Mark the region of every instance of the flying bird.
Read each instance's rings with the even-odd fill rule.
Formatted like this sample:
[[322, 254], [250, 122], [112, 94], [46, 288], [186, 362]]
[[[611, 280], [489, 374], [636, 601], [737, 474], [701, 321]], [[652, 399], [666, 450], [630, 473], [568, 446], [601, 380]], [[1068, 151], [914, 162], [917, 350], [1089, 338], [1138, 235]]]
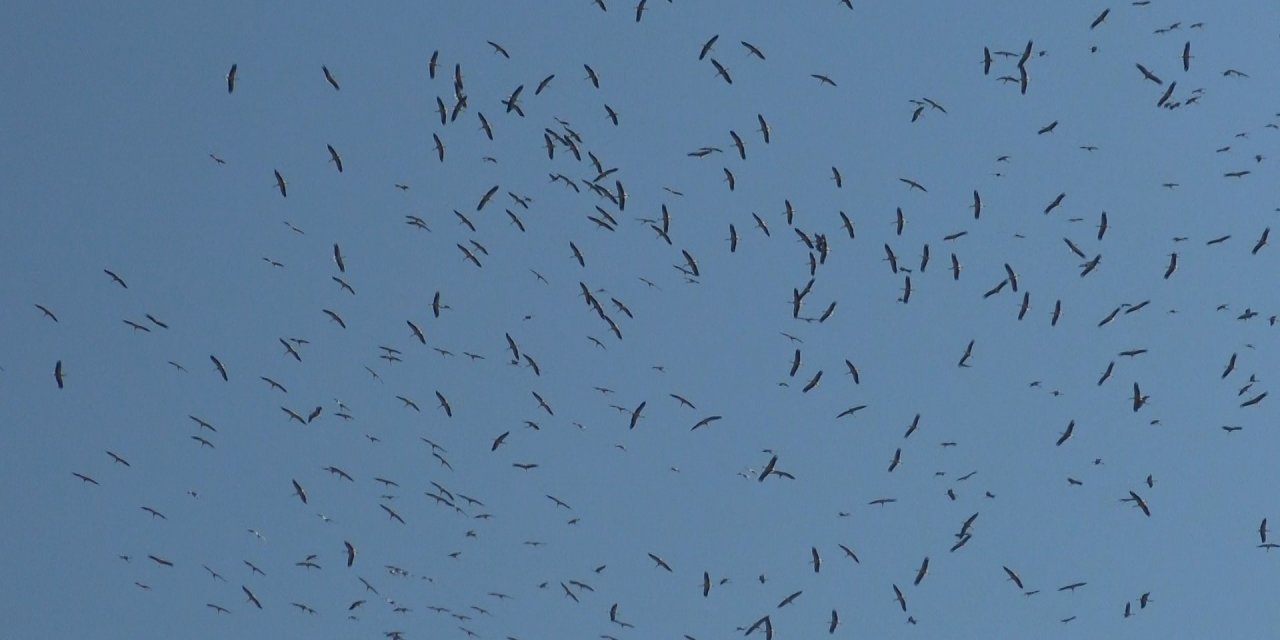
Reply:
[[1090, 25], [1091, 30], [1097, 27], [1102, 24], [1107, 17], [1111, 9], [1107, 8], [1102, 11], [1092, 22]]
[[1153, 82], [1158, 85], [1162, 85], [1163, 81], [1141, 64], [1137, 63], [1136, 65], [1137, 69], [1141, 72], [1144, 78]]
[[322, 69], [326, 80], [335, 90], [340, 90], [340, 86], [335, 78], [326, 65], [322, 65]]
[[282, 196], [287, 198], [287, 182], [278, 170], [273, 170], [276, 182], [276, 185]]
[[263, 608], [261, 603], [254, 593], [249, 589], [245, 586], [242, 585], [242, 590], [247, 596], [247, 602], [251, 603], [259, 609]]
[[1016, 572], [1015, 572], [1006, 566], [1001, 567], [1006, 573], [1008, 575], [1008, 579], [1013, 581], [1020, 590], [1024, 588], [1023, 582]]
[[1073, 435], [1075, 424], [1075, 420], [1070, 420], [1069, 423], [1064, 431], [1056, 441], [1055, 446], [1060, 446], [1066, 442]]
[[216, 370], [224, 381], [229, 381], [227, 370], [221, 361], [216, 356], [210, 355], [210, 359], [214, 365]]
[[652, 553], [648, 553], [648, 555], [651, 559], [655, 561], [655, 567], [659, 567], [664, 569], [669, 572], [673, 572], [671, 568], [663, 559], [656, 555]]
[[917, 572], [913, 585], [919, 585], [920, 583], [928, 573], [929, 558], [926, 556]]

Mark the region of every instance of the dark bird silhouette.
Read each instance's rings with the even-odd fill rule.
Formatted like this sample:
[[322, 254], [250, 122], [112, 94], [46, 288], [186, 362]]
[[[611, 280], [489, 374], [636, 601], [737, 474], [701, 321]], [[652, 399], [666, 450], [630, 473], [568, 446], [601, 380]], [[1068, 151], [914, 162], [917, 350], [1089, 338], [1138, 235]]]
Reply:
[[1075, 425], [1075, 421], [1071, 420], [1064, 431], [1056, 441], [1055, 446], [1060, 446], [1066, 442], [1073, 434]]
[[928, 572], [929, 558], [926, 556], [917, 572], [913, 585], [918, 586], [927, 574]]
[[276, 182], [276, 186], [282, 196], [287, 198], [287, 182], [278, 170], [273, 170]]
[[333, 75], [328, 68], [324, 65], [322, 65], [322, 69], [326, 80], [335, 90], [340, 90], [341, 87]]
[[210, 359], [214, 365], [216, 370], [224, 381], [229, 381], [227, 370], [221, 361], [215, 356], [211, 355]]
[[1092, 22], [1090, 25], [1091, 30], [1097, 27], [1102, 24], [1109, 14], [1110, 10], [1111, 9], [1107, 8], [1102, 11]]
[[129, 287], [122, 278], [114, 272], [105, 268], [103, 272], [110, 276], [112, 280], [123, 288], [127, 289]]
[[263, 608], [261, 603], [254, 593], [249, 589], [245, 586], [242, 585], [242, 591], [246, 594], [247, 598], [247, 602], [249, 602], [259, 609]]

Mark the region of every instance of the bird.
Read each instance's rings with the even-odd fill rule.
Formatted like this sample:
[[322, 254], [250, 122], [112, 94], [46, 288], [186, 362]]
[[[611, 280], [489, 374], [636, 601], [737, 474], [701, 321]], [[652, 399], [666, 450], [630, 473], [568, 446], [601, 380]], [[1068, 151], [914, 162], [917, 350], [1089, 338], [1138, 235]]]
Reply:
[[221, 376], [224, 381], [229, 381], [227, 370], [221, 361], [215, 355], [210, 355], [210, 359], [219, 375]]
[[1097, 27], [1102, 24], [1109, 14], [1111, 8], [1107, 8], [1102, 11], [1092, 22], [1090, 25], [1091, 30]]
[[659, 567], [664, 569], [669, 572], [673, 571], [669, 565], [660, 557], [652, 553], [648, 553], [648, 555], [651, 559], [655, 561], [655, 567]]
[[493, 442], [491, 447], [491, 451], [496, 451], [504, 442], [509, 435], [511, 431], [506, 431], [497, 437]]
[[787, 596], [778, 604], [776, 608], [782, 608], [794, 602], [804, 591], [797, 591]]
[[762, 470], [758, 477], [758, 482], [763, 482], [769, 475], [773, 473], [778, 459], [778, 455], [774, 455], [768, 462]]
[[226, 76], [227, 90], [229, 94], [234, 92], [236, 77], [237, 75], [238, 65], [233, 63], [230, 68], [229, 72]]
[[1144, 79], [1149, 80], [1158, 85], [1162, 85], [1163, 81], [1140, 63], [1136, 63], [1136, 67], [1143, 75]]
[[322, 70], [324, 74], [326, 81], [336, 90], [340, 90], [341, 88], [339, 84], [326, 65], [322, 65]]
[[892, 586], [895, 595], [895, 599], [904, 613], [907, 611], [907, 605], [905, 597], [903, 593], [899, 587], [895, 583]]
[[1143, 395], [1141, 394], [1139, 386], [1137, 382], [1133, 383], [1132, 409], [1135, 413], [1148, 402], [1149, 396]]
[[1145, 516], [1150, 517], [1151, 513], [1147, 504], [1143, 498], [1131, 490], [1129, 492], [1130, 500], [1134, 502], [1137, 507], [1141, 509]]
[[246, 594], [247, 598], [247, 602], [251, 603], [259, 609], [263, 608], [261, 603], [254, 593], [247, 587], [242, 585], [242, 591]]
[[1073, 435], [1075, 424], [1075, 420], [1070, 420], [1065, 430], [1059, 437], [1054, 446], [1060, 446], [1066, 442]]
[[330, 155], [331, 160], [330, 161], [334, 163], [338, 171], [341, 173], [343, 172], [343, 165], [341, 156], [332, 145], [326, 145]]
[[975, 342], [975, 340], [970, 340], [966, 347], [964, 352], [957, 365], [962, 368], [969, 367], [968, 361], [972, 357], [972, 353]]
[[57, 316], [45, 306], [40, 304], [35, 304], [36, 308], [41, 311], [44, 316], [50, 319], [56, 323], [59, 322]]
[[283, 197], [287, 198], [287, 182], [278, 170], [273, 170], [274, 175], [276, 182], [276, 186], [282, 196]]
[[929, 565], [929, 558], [926, 556], [917, 572], [916, 576], [912, 584], [918, 586], [927, 574]]
[[1252, 249], [1250, 254], [1255, 255], [1267, 244], [1269, 234], [1269, 227], [1266, 227]]
[[116, 273], [108, 269], [103, 270], [112, 280], [112, 281], [121, 286], [123, 288], [127, 290], [128, 286], [122, 278]]
[[1063, 192], [1058, 195], [1044, 210], [1044, 214], [1048, 214], [1054, 209], [1060, 206], [1066, 194]]

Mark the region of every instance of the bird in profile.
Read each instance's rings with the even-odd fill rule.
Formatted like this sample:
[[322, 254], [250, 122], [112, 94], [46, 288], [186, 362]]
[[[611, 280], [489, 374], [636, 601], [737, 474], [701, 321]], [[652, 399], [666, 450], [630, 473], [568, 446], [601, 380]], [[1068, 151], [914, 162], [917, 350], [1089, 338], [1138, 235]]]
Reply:
[[229, 381], [227, 370], [221, 361], [215, 355], [210, 355], [210, 361], [214, 364], [216, 372], [220, 375], [224, 381]]
[[278, 170], [273, 170], [277, 188], [282, 196], [287, 198], [287, 182]]
[[324, 65], [322, 65], [322, 70], [324, 74], [325, 80], [336, 90], [340, 90], [341, 88], [339, 84], [333, 75], [328, 68]]

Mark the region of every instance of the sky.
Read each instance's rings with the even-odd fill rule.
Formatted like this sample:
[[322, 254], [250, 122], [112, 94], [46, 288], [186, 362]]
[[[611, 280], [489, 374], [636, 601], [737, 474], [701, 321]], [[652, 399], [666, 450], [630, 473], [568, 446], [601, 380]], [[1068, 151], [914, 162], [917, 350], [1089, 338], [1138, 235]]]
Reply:
[[1277, 89], [1278, 9], [1270, 2], [982, 2], [641, 2], [561, 0], [525, 3], [9, 3], [0, 9], [0, 122], [0, 304], [6, 330], [0, 338], [0, 539], [9, 550], [0, 615], [13, 637], [694, 638], [756, 637], [1260, 637], [1278, 625], [1276, 554], [1262, 546], [1264, 517], [1280, 524], [1274, 420], [1277, 248], [1264, 242], [1279, 210]]

